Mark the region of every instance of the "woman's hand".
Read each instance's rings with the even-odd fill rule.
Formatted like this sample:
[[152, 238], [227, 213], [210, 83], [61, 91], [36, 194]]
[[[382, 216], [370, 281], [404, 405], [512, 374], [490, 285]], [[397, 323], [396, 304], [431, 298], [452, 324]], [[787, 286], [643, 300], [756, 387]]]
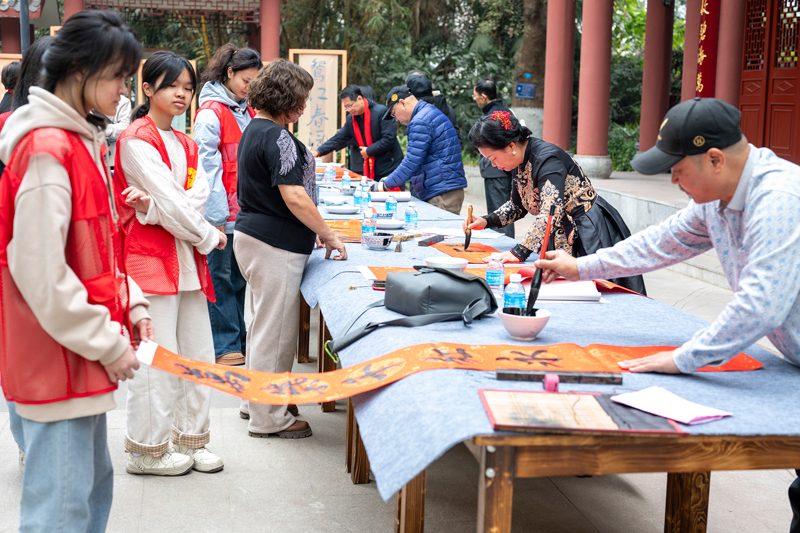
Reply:
[[148, 196], [142, 191], [134, 187], [127, 187], [122, 193], [126, 203], [129, 207], [133, 208], [137, 211], [144, 213], [148, 213], [150, 202], [150, 197]]
[[631, 372], [637, 373], [648, 372], [658, 373], [677, 374], [681, 373], [674, 362], [672, 350], [667, 352], [662, 352], [642, 358], [623, 361], [619, 362], [618, 366]]
[[482, 230], [486, 227], [487, 223], [486, 219], [482, 217], [473, 217], [474, 219], [471, 224], [467, 225], [467, 219], [465, 218], [462, 224], [462, 229], [466, 231], [466, 229], [475, 230]]
[[347, 260], [347, 255], [346, 248], [337, 235], [333, 234], [327, 238], [317, 235], [318, 240], [326, 249], [325, 259], [330, 259], [331, 255], [334, 250], [338, 252], [338, 256], [333, 257], [334, 260]]
[[223, 250], [224, 250], [227, 244], [227, 236], [224, 231], [220, 231], [218, 228], [217, 230], [219, 234], [219, 243], [216, 247], [216, 249]]
[[[500, 259], [502, 263], [521, 263], [522, 261], [510, 252], [503, 252]], [[488, 263], [490, 259], [490, 256], [483, 258], [483, 263]]]
[[154, 327], [150, 318], [144, 318], [137, 322], [133, 327], [132, 337], [134, 344], [134, 346], [137, 350], [141, 341], [154, 341]]

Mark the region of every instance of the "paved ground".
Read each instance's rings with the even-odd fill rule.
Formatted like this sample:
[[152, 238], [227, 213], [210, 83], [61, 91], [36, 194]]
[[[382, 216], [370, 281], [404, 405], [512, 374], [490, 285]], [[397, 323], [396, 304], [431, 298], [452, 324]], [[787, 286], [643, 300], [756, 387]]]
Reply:
[[[179, 478], [138, 477], [125, 473], [125, 454], [122, 446], [125, 424], [124, 385], [117, 394], [118, 409], [109, 413], [109, 443], [115, 469], [114, 503], [108, 530], [113, 532], [158, 531], [237, 532], [241, 531], [320, 532], [392, 532], [394, 521], [394, 500], [383, 503], [374, 484], [353, 486], [344, 472], [345, 402], [338, 402], [336, 413], [321, 413], [317, 405], [300, 406], [301, 416], [312, 425], [314, 437], [297, 441], [248, 438], [245, 421], [238, 417], [238, 400], [214, 391], [212, 410], [212, 436], [210, 448], [224, 458], [226, 465], [221, 473], [207, 475], [195, 473]], [[515, 481], [513, 531], [551, 533], [642, 533], [663, 531], [666, 474], [630, 474], [588, 478], [558, 477]], [[708, 531], [731, 533], [787, 532], [791, 518], [786, 492], [795, 475], [787, 470], [740, 472], [715, 472], [712, 476]], [[473, 457], [462, 444], [454, 447], [428, 469], [426, 531], [461, 533], [475, 530], [477, 502], [478, 468]], [[730, 292], [665, 270], [645, 276], [650, 296], [710, 321], [732, 297]], [[21, 475], [17, 465], [17, 451], [8, 428], [8, 413], [0, 411], [0, 532], [17, 530]], [[308, 365], [294, 365], [297, 372], [316, 372], [316, 360]], [[483, 205], [483, 199], [470, 197], [465, 204]]]

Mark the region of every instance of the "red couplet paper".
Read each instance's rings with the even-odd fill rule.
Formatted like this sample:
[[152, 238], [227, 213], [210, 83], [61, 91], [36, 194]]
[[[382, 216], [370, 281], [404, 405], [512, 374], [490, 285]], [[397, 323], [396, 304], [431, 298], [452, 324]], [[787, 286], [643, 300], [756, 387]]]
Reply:
[[479, 264], [483, 263], [483, 259], [487, 257], [492, 253], [499, 251], [490, 246], [476, 243], [470, 245], [466, 252], [463, 251], [463, 243], [438, 243], [431, 246], [450, 256], [468, 260], [472, 264]]
[[[140, 359], [155, 367], [185, 379], [205, 385], [256, 403], [274, 404], [326, 402], [345, 398], [387, 385], [415, 373], [428, 370], [457, 368], [473, 370], [494, 371], [498, 369], [527, 369], [557, 372], [624, 372], [616, 363], [625, 360], [643, 357], [676, 348], [668, 346], [625, 347], [595, 344], [584, 347], [574, 344], [560, 344], [545, 346], [488, 345], [469, 345], [446, 343], [413, 345], [347, 368], [318, 374], [298, 373], [268, 373], [213, 364], [186, 358], [152, 343], [144, 343], [137, 354]], [[745, 371], [757, 369], [764, 365], [744, 354], [740, 354], [721, 367], [699, 369], [701, 371]]]
[[361, 243], [361, 222], [356, 219], [351, 219], [349, 220], [327, 220], [325, 221], [343, 241], [347, 243]]

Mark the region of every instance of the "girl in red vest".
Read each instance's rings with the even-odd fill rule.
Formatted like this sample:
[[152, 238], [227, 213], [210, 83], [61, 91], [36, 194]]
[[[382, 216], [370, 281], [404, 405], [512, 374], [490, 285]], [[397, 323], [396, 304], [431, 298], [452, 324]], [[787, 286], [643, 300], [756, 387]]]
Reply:
[[240, 365], [245, 363], [246, 333], [244, 318], [244, 304], [246, 283], [239, 269], [233, 250], [233, 234], [235, 220], [240, 209], [237, 194], [237, 149], [242, 133], [256, 112], [245, 102], [249, 84], [261, 68], [261, 58], [256, 51], [246, 48], [241, 49], [230, 43], [217, 50], [203, 74], [204, 85], [199, 97], [200, 106], [194, 125], [194, 139], [199, 147], [200, 161], [208, 178], [210, 189], [205, 215], [206, 220], [226, 233], [228, 240], [227, 248], [209, 253], [208, 260], [217, 301], [208, 303], [214, 341], [216, 363], [226, 365]]
[[[208, 362], [214, 362], [213, 342], [206, 300], [214, 301], [214, 292], [205, 256], [216, 247], [225, 248], [226, 236], [203, 218], [209, 187], [202, 167], [198, 163], [198, 146], [186, 135], [170, 128], [173, 118], [188, 111], [196, 86], [195, 73], [189, 61], [171, 52], [158, 51], [146, 61], [142, 70], [142, 87], [146, 102], [132, 113], [134, 121], [118, 138], [114, 179], [118, 191], [128, 204], [122, 210], [122, 222], [126, 233], [125, 262], [130, 275], [139, 284], [149, 300], [158, 344], [190, 358]], [[128, 388], [125, 448], [129, 453], [126, 469], [131, 474], [180, 475], [193, 469], [204, 472], [218, 472], [224, 467], [221, 459], [204, 447], [209, 441], [209, 414], [211, 389], [147, 366], [136, 373], [135, 385]]]
[[48, 48], [37, 87], [31, 87], [27, 104], [16, 110], [6, 123], [0, 136], [0, 160], [7, 164], [0, 185], [0, 374], [5, 399], [14, 401], [22, 422], [26, 460], [22, 486], [20, 531], [105, 531], [112, 500], [113, 472], [108, 450], [105, 412], [116, 408], [113, 395], [117, 381], [131, 378], [138, 365], [130, 340], [154, 337], [141, 290], [123, 271], [116, 199], [103, 157], [105, 149], [104, 118], [93, 113], [112, 114], [125, 88], [125, 80], [138, 69], [142, 48], [117, 14], [110, 11], [84, 11], [71, 16]]

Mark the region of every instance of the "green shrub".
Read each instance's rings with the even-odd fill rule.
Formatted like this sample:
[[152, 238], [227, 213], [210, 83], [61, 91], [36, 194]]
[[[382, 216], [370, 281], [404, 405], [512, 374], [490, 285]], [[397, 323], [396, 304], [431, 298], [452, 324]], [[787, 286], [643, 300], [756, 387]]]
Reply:
[[612, 122], [609, 129], [608, 153], [612, 160], [614, 171], [633, 171], [630, 162], [636, 154], [635, 144], [639, 141], [639, 124], [629, 124], [621, 125]]

